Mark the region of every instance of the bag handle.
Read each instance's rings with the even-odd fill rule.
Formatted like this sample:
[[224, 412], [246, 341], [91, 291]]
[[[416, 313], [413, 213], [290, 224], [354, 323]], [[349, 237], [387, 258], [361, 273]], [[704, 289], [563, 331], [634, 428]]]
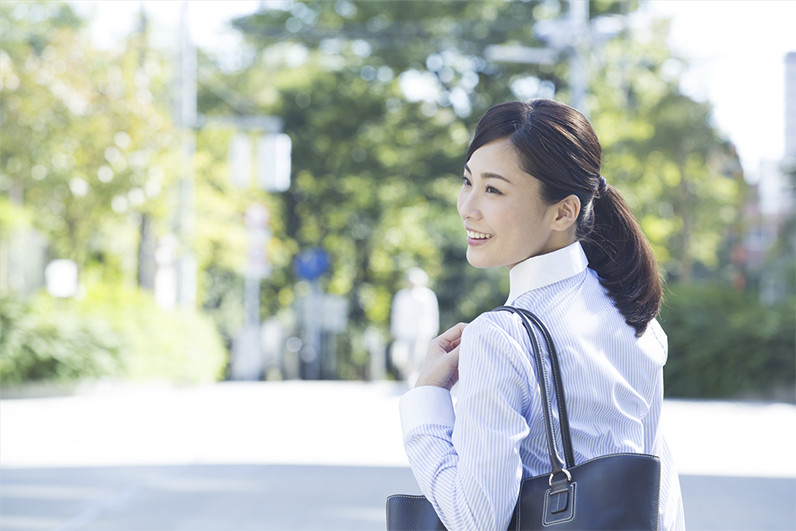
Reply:
[[[519, 316], [525, 329], [529, 336], [534, 356], [542, 400], [547, 442], [552, 468], [551, 480], [557, 474], [563, 472], [569, 477], [568, 468], [574, 467], [575, 463], [564, 393], [558, 358], [554, 343], [548, 329], [536, 315], [527, 310], [510, 306], [500, 306], [494, 311], [508, 311]], [[564, 460], [562, 460], [558, 450], [552, 416], [552, 401], [547, 382], [547, 372], [543, 357], [543, 351], [534, 326], [541, 332], [545, 343], [550, 361], [553, 382], [559, 415], [559, 422], [564, 452]]]

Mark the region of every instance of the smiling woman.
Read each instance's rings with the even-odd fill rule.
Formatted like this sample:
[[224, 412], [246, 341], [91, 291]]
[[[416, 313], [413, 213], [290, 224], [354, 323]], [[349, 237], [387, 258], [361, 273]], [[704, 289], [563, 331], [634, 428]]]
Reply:
[[[661, 463], [659, 529], [684, 529], [679, 479], [659, 425], [663, 394], [662, 370], [667, 356], [666, 336], [656, 320], [661, 298], [661, 286], [651, 248], [621, 196], [600, 174], [601, 146], [587, 119], [574, 108], [552, 100], [540, 99], [527, 102], [510, 102], [490, 108], [480, 120], [467, 154], [457, 206], [467, 234], [467, 260], [477, 268], [507, 266], [510, 278], [509, 305], [535, 313], [548, 327], [560, 361], [564, 389], [559, 398], [566, 397], [575, 465], [606, 455], [626, 453], [659, 455]], [[506, 529], [517, 500], [521, 480], [550, 471], [539, 387], [546, 374], [538, 373], [530, 352], [530, 344], [516, 316], [498, 311], [484, 313], [471, 323], [455, 325], [432, 342], [415, 386], [400, 401], [405, 448], [419, 485], [447, 529]], [[455, 413], [449, 391], [457, 383], [458, 397]]]
[[[608, 184], [600, 172], [602, 147], [588, 120], [577, 110], [553, 100], [539, 99], [526, 103], [512, 102], [494, 106], [480, 120], [467, 155], [468, 164], [475, 166], [483, 180], [499, 181], [516, 188], [511, 200], [505, 201], [496, 209], [506, 221], [506, 236], [511, 235], [515, 261], [482, 266], [472, 262], [476, 267], [510, 266], [531, 257], [560, 249], [577, 241], [581, 243], [592, 267], [628, 324], [640, 335], [659, 310], [662, 293], [661, 284], [653, 252], [647, 240], [619, 192]], [[467, 181], [459, 199], [459, 211], [466, 223], [477, 211], [462, 211]], [[502, 241], [509, 245], [508, 237]]]

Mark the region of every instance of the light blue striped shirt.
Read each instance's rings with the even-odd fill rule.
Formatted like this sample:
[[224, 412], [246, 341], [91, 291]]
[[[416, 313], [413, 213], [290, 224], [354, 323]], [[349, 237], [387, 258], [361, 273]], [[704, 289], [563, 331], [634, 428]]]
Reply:
[[[539, 388], [529, 340], [518, 316], [505, 312], [484, 313], [466, 327], [461, 341], [455, 412], [450, 391], [429, 385], [412, 389], [401, 398], [400, 406], [405, 448], [422, 493], [431, 501], [448, 530], [506, 530], [517, 499], [521, 479], [550, 472]], [[662, 369], [667, 357], [667, 338], [657, 321], [652, 321], [641, 338], [637, 338], [599, 282], [578, 242], [552, 253], [533, 257], [510, 269], [511, 290], [507, 304], [534, 311], [549, 327], [559, 355], [576, 462], [620, 451], [660, 455], [662, 464], [660, 530], [685, 529], [678, 476], [659, 427], [663, 393]]]

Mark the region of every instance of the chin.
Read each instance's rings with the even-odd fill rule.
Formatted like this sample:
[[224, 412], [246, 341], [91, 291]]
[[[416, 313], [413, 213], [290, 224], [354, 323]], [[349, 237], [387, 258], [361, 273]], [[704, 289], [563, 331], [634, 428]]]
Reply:
[[480, 257], [476, 255], [468, 248], [467, 255], [467, 259], [469, 264], [474, 267], [480, 269], [488, 269], [498, 267], [502, 264], [497, 264], [492, 262], [486, 257]]

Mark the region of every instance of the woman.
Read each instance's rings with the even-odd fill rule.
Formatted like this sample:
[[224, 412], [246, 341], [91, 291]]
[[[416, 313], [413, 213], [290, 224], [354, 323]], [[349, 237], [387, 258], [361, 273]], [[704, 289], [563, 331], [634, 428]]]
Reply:
[[[488, 110], [479, 123], [467, 155], [458, 207], [467, 235], [467, 261], [479, 268], [504, 266], [509, 269], [510, 289], [507, 304], [533, 311], [548, 325], [559, 354], [576, 462], [611, 453], [630, 452], [653, 454], [662, 458], [660, 529], [684, 529], [679, 481], [659, 426], [663, 394], [662, 368], [667, 358], [667, 338], [655, 319], [661, 302], [661, 285], [651, 248], [620, 194], [600, 174], [601, 146], [587, 119], [575, 109], [553, 100], [503, 103]], [[517, 499], [521, 479], [550, 471], [540, 398], [529, 342], [518, 318], [508, 312], [487, 312], [468, 325], [457, 324], [433, 341], [414, 387], [400, 401], [405, 447], [416, 479], [448, 530], [506, 530]], [[457, 406], [454, 414], [450, 390], [457, 381]]]

